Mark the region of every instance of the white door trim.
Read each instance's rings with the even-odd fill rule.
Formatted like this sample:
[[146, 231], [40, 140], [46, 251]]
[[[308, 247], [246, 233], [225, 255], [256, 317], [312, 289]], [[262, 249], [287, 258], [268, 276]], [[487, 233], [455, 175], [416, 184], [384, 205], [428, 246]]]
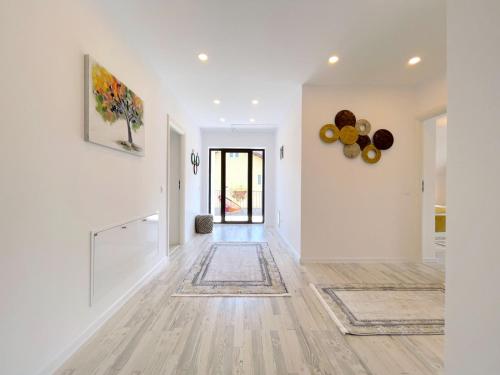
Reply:
[[185, 164], [186, 160], [185, 155], [185, 133], [182, 127], [172, 119], [171, 115], [167, 115], [167, 151], [166, 156], [167, 180], [166, 184], [167, 188], [166, 210], [167, 214], [166, 226], [167, 234], [166, 239], [167, 251], [167, 255], [169, 255], [169, 250], [170, 236], [169, 232], [170, 216], [170, 204], [172, 193], [170, 188], [171, 172], [170, 162], [171, 158], [171, 151], [172, 149], [170, 144], [171, 140], [170, 133], [172, 131], [176, 132], [180, 137], [181, 143], [179, 159], [181, 168], [180, 169], [180, 179], [181, 183], [179, 209], [179, 239], [180, 245], [185, 244], [185, 209], [186, 205], [185, 198]]

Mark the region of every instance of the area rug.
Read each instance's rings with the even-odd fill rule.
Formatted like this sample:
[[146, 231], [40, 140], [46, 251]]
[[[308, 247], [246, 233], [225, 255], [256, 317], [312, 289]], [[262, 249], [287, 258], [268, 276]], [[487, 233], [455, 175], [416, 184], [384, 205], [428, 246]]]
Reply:
[[444, 285], [419, 285], [372, 284], [310, 285], [331, 317], [344, 334], [359, 335], [444, 335]]
[[173, 296], [289, 296], [288, 292], [272, 253], [267, 243], [247, 242], [220, 242], [210, 244], [207, 249], [201, 253]]

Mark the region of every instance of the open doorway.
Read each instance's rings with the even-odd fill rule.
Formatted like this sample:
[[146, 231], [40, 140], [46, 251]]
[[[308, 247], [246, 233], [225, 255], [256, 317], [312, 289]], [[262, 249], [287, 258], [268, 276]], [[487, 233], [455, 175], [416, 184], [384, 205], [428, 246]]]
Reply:
[[422, 184], [422, 256], [424, 262], [435, 262], [444, 263], [447, 245], [446, 228], [447, 207], [446, 200], [447, 141], [447, 118], [446, 113], [438, 116], [431, 118], [423, 122], [423, 154], [422, 171], [423, 173]]
[[209, 209], [214, 218], [214, 222], [221, 223], [260, 224], [264, 223], [265, 195], [265, 149], [209, 149]]
[[168, 191], [167, 207], [168, 217], [167, 221], [168, 231], [168, 249], [169, 255], [179, 247], [184, 243], [184, 233], [183, 229], [184, 215], [184, 175], [183, 171], [184, 159], [184, 131], [169, 118], [168, 125], [167, 169]]

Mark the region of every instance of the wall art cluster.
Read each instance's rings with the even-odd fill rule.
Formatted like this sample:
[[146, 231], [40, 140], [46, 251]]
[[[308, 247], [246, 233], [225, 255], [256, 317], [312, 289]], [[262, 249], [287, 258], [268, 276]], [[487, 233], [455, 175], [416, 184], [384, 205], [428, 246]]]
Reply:
[[145, 134], [143, 117], [144, 113], [144, 107], [142, 99], [106, 69], [86, 54], [85, 59], [85, 140], [111, 148], [141, 156], [145, 153]]
[[370, 137], [371, 125], [369, 121], [365, 119], [356, 119], [356, 116], [350, 110], [341, 110], [335, 115], [334, 124], [326, 124], [320, 130], [320, 137], [323, 142], [328, 143], [333, 143], [339, 140], [343, 145], [343, 152], [346, 157], [352, 159], [361, 154], [362, 159], [369, 164], [377, 163], [381, 157], [381, 151], [390, 149], [394, 142], [394, 138], [391, 132], [386, 129], [380, 129], [375, 131], [372, 137]]

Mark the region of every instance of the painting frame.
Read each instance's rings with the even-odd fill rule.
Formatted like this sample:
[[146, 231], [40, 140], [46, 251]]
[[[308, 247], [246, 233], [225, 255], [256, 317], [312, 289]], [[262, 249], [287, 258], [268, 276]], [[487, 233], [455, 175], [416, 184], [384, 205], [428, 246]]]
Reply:
[[144, 156], [146, 147], [146, 132], [144, 120], [144, 102], [136, 93], [87, 53], [84, 57], [84, 140], [108, 148], [137, 156]]

